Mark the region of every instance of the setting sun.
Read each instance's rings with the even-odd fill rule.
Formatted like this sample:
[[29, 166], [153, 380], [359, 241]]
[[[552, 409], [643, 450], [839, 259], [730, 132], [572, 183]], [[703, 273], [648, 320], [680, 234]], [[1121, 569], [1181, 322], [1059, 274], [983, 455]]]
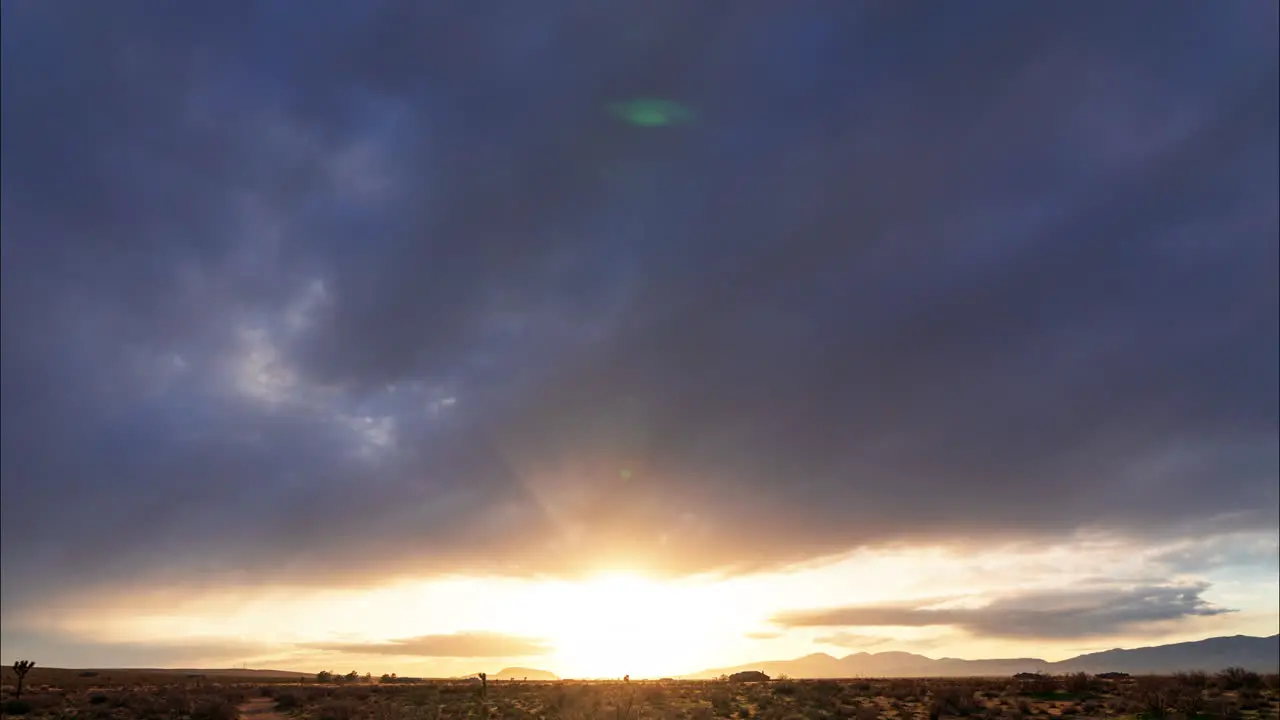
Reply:
[[673, 672], [673, 667], [714, 652], [713, 635], [716, 628], [705, 620], [714, 614], [715, 600], [712, 588], [687, 583], [661, 582], [633, 573], [605, 573], [581, 583], [553, 583], [531, 590], [530, 612], [555, 646], [562, 673], [571, 677], [655, 677]]

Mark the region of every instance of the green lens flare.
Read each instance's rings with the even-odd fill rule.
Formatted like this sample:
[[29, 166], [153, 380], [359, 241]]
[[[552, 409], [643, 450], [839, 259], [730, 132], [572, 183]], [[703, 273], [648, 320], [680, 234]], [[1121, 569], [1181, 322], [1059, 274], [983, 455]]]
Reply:
[[694, 120], [694, 114], [689, 109], [673, 101], [656, 99], [637, 99], [631, 101], [616, 103], [610, 107], [611, 112], [619, 119], [630, 124], [643, 127], [654, 127], [686, 123]]

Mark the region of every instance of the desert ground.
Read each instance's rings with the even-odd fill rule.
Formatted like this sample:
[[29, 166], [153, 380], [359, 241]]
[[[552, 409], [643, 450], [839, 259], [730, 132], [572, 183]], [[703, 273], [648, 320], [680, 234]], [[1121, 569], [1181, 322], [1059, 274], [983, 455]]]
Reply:
[[1081, 674], [1027, 679], [997, 678], [801, 680], [775, 679], [766, 682], [696, 681], [566, 681], [550, 682], [443, 680], [390, 684], [359, 682], [323, 685], [312, 678], [245, 681], [237, 676], [164, 672], [43, 670], [37, 667], [27, 676], [21, 699], [15, 697], [16, 677], [5, 667], [0, 701], [4, 716], [101, 720], [408, 720], [562, 718], [576, 720], [711, 720], [715, 718], [774, 720], [824, 720], [832, 718], [908, 720], [947, 717], [1003, 718], [1223, 718], [1269, 720], [1280, 718], [1280, 676], [1230, 670], [1215, 674], [1198, 673], [1106, 679]]

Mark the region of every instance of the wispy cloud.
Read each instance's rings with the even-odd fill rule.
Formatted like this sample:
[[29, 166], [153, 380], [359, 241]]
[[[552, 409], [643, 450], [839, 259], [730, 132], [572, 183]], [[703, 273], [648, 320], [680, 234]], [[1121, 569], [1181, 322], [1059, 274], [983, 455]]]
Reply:
[[853, 633], [845, 631], [836, 632], [817, 636], [814, 640], [819, 643], [848, 649], [865, 650], [895, 642], [894, 638], [888, 637]]
[[473, 632], [449, 634], [428, 635], [377, 642], [349, 643], [314, 643], [306, 646], [317, 649], [356, 654], [460, 658], [475, 657], [516, 657], [545, 655], [553, 649], [541, 640], [495, 633]]

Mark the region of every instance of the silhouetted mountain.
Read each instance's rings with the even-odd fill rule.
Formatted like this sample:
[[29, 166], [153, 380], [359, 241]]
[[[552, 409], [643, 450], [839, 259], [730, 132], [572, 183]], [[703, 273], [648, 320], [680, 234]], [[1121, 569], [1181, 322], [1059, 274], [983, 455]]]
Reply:
[[301, 677], [314, 679], [316, 674], [312, 673], [264, 669], [210, 669], [146, 670], [142, 672], [154, 672], [161, 673], [168, 672], [190, 674], [201, 674], [207, 677], [250, 678], [293, 679]]
[[1134, 673], [1166, 673], [1195, 670], [1216, 671], [1231, 666], [1237, 666], [1261, 672], [1276, 672], [1280, 667], [1280, 634], [1264, 638], [1238, 635], [1230, 637], [1218, 637], [1197, 641], [1130, 649], [1116, 649], [1083, 655], [1052, 664], [1055, 672], [1095, 672], [1116, 671]]
[[522, 680], [526, 679], [530, 681], [555, 681], [559, 679], [555, 674], [544, 670], [519, 667], [509, 667], [502, 670], [489, 676], [490, 680]]
[[162, 668], [69, 668], [44, 667], [37, 666], [37, 670], [46, 678], [51, 674], [58, 678], [86, 673], [94, 673], [98, 675], [118, 677], [127, 676], [201, 676], [208, 678], [247, 680], [296, 680], [300, 678], [315, 679], [315, 673], [299, 671], [260, 669], [228, 668], [222, 669]]
[[709, 678], [746, 670], [760, 670], [773, 677], [784, 675], [795, 678], [844, 678], [873, 676], [888, 677], [918, 677], [1008, 675], [1022, 671], [1039, 672], [1047, 671], [1048, 662], [1034, 658], [1012, 659], [965, 660], [950, 658], [935, 659], [921, 655], [904, 652], [865, 653], [861, 652], [838, 659], [822, 652], [793, 660], [767, 661], [726, 668], [709, 670], [686, 676], [690, 678]]
[[798, 678], [1002, 676], [1023, 672], [1063, 673], [1083, 671], [1091, 673], [1114, 671], [1133, 673], [1164, 673], [1192, 670], [1217, 671], [1232, 665], [1262, 672], [1280, 671], [1280, 635], [1263, 638], [1247, 636], [1219, 637], [1198, 641], [1132, 649], [1117, 649], [1083, 655], [1057, 662], [1050, 662], [1037, 658], [992, 659], [967, 660], [952, 658], [936, 659], [906, 652], [856, 653], [838, 659], [822, 652], [791, 660], [766, 661], [704, 671], [685, 676], [689, 678], [710, 678], [747, 670], [760, 670], [775, 678], [781, 675]]

